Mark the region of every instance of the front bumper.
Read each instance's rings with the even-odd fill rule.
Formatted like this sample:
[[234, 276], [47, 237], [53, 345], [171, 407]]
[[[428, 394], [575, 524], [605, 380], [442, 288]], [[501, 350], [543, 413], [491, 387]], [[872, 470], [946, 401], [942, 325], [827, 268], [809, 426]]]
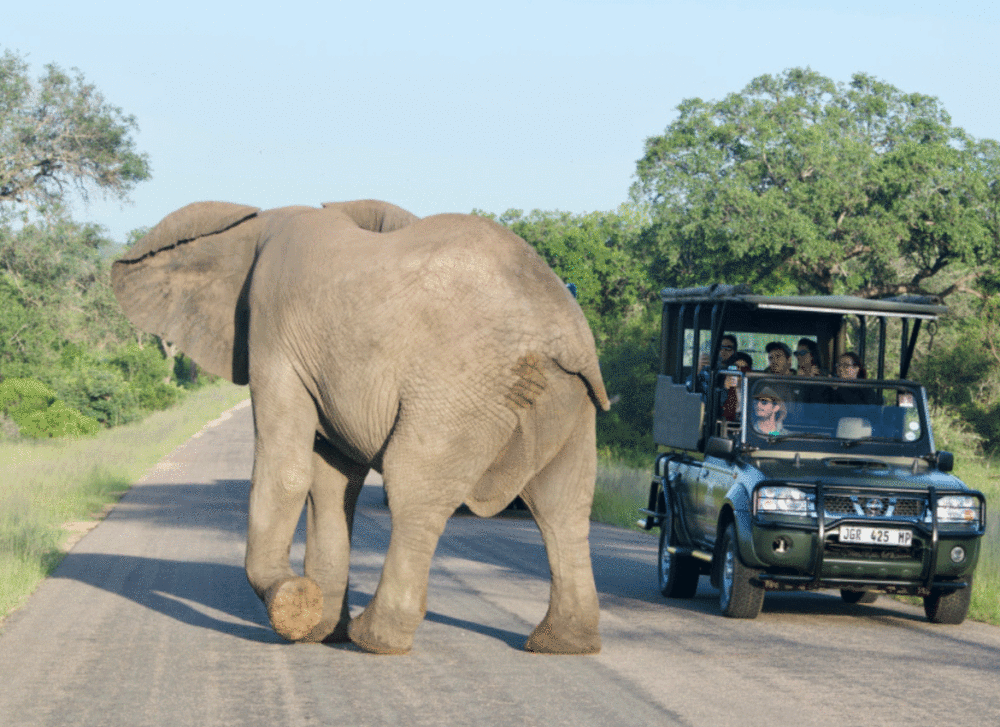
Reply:
[[[980, 541], [985, 529], [985, 503], [980, 493], [962, 492], [979, 499], [981, 515], [977, 526], [938, 522], [936, 515], [938, 493], [933, 489], [906, 492], [882, 487], [848, 489], [817, 485], [816, 511], [825, 513], [823, 518], [755, 513], [750, 516], [744, 539], [746, 548], [741, 550], [748, 565], [759, 570], [758, 583], [769, 589], [853, 588], [925, 595], [935, 588], [960, 588], [969, 585], [979, 557]], [[869, 517], [830, 512], [824, 504], [838, 501], [859, 494], [865, 498], [894, 496], [923, 499], [924, 506], [910, 517]], [[912, 542], [906, 546], [895, 546], [840, 543], [840, 527], [857, 526], [912, 531]]]

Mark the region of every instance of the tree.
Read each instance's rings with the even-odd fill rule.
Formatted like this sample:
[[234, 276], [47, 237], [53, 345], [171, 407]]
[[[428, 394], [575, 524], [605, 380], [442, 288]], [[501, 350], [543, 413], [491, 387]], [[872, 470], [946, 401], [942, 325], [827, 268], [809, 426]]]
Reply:
[[0, 59], [0, 202], [14, 203], [35, 211], [63, 202], [69, 189], [74, 189], [86, 200], [94, 190], [124, 201], [135, 184], [150, 177], [147, 156], [136, 151], [132, 133], [137, 130], [136, 120], [106, 102], [102, 94], [74, 68], [72, 77], [53, 64], [46, 65], [46, 74], [35, 84], [28, 78], [28, 64], [8, 49]]
[[63, 349], [69, 344], [95, 350], [109, 350], [135, 338], [133, 330], [114, 299], [102, 250], [110, 244], [98, 226], [76, 223], [60, 212], [45, 219], [25, 224], [16, 230], [0, 225], [0, 375], [40, 378], [51, 384], [46, 376], [53, 375]]
[[632, 190], [633, 200], [648, 202], [652, 218], [641, 248], [655, 280], [664, 285], [748, 282], [763, 291], [805, 293], [850, 293], [870, 297], [911, 293], [947, 296], [959, 291], [978, 292], [979, 279], [1000, 261], [997, 221], [1000, 158], [995, 141], [977, 141], [954, 125], [935, 97], [901, 91], [864, 73], [855, 74], [849, 84], [839, 84], [808, 69], [794, 68], [778, 76], [761, 75], [742, 90], [719, 101], [685, 100], [663, 135], [647, 139]]

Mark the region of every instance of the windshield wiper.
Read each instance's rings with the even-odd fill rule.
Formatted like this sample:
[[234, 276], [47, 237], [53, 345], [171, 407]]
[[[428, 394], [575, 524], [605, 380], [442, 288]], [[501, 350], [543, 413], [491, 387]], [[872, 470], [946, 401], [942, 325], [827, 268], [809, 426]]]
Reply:
[[813, 432], [802, 432], [798, 433], [789, 433], [773, 437], [768, 437], [768, 441], [773, 442], [782, 442], [794, 439], [817, 439], [828, 440], [832, 438], [828, 435], [815, 433]]
[[896, 438], [884, 437], [869, 436], [858, 438], [841, 440], [841, 446], [844, 448], [850, 448], [860, 443], [880, 442], [887, 443], [898, 443], [902, 440]]

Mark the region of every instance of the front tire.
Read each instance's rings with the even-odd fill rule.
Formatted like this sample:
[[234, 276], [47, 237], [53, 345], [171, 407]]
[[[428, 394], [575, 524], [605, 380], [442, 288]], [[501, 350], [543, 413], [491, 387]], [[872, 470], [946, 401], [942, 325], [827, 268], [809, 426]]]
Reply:
[[923, 598], [925, 614], [931, 623], [957, 625], [964, 621], [970, 605], [972, 586], [971, 585], [950, 592], [939, 589], [932, 589], [931, 594]]
[[[700, 573], [700, 568], [696, 560], [690, 556], [670, 552], [668, 546], [677, 545], [673, 529], [672, 511], [668, 502], [664, 508], [665, 514], [660, 523], [660, 531], [658, 555], [658, 572], [659, 588], [662, 595], [669, 598], [691, 598], [696, 594]], [[667, 502], [665, 496], [662, 501]]]
[[756, 576], [756, 571], [744, 565], [739, 557], [735, 524], [730, 523], [724, 532], [722, 547], [720, 606], [723, 615], [732, 618], [751, 619], [756, 618], [762, 607], [765, 590], [752, 582], [751, 579]]

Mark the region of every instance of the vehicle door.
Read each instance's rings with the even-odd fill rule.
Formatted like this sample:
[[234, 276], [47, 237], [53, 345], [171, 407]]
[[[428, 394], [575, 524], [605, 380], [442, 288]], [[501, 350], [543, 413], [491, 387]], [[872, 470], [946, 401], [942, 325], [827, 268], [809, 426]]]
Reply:
[[678, 512], [674, 513], [679, 516], [689, 537], [698, 543], [702, 540], [697, 517], [699, 502], [697, 491], [702, 469], [701, 462], [695, 461], [680, 464], [672, 481], [672, 487]]
[[696, 524], [700, 540], [708, 546], [714, 545], [719, 514], [728, 493], [736, 479], [737, 471], [732, 464], [721, 458], [707, 456], [701, 466], [696, 488], [697, 509]]

